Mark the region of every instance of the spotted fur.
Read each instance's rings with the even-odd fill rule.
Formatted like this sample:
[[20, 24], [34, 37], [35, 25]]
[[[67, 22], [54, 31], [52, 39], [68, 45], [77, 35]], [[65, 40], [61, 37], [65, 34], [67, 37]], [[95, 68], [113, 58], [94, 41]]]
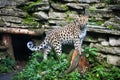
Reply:
[[44, 49], [44, 59], [47, 59], [47, 56], [51, 49], [52, 48], [54, 49], [57, 55], [60, 55], [62, 52], [62, 45], [64, 44], [68, 44], [73, 43], [75, 48], [75, 49], [79, 50], [79, 54], [81, 54], [81, 47], [83, 40], [86, 35], [87, 26], [86, 25], [88, 21], [88, 16], [84, 15], [81, 15], [79, 16], [74, 20], [75, 21], [63, 27], [56, 29], [55, 29], [50, 32], [48, 33], [50, 34], [46, 34], [45, 40], [38, 46], [36, 46], [32, 43], [34, 42], [29, 42], [27, 43], [27, 47], [32, 51], [37, 51], [42, 49], [43, 47]]

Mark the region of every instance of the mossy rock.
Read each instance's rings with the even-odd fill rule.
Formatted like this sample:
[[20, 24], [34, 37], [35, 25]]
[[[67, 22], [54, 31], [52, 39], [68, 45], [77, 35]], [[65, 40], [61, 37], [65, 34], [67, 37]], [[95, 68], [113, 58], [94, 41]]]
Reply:
[[28, 14], [22, 21], [22, 25], [25, 25], [33, 28], [39, 26], [37, 25], [42, 25], [38, 22], [34, 20], [36, 19], [34, 18]]
[[54, 10], [61, 11], [67, 11], [68, 9], [68, 8], [66, 4], [56, 3], [51, 3], [51, 5]]

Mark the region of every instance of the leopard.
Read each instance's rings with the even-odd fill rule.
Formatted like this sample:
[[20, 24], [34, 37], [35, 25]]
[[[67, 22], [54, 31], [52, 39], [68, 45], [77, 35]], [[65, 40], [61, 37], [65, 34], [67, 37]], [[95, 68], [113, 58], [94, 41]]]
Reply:
[[40, 45], [36, 45], [31, 41], [30, 40], [27, 44], [27, 47], [32, 51], [41, 51], [39, 50], [44, 49], [44, 59], [47, 59], [47, 57], [51, 50], [53, 48], [56, 54], [59, 56], [62, 54], [62, 46], [65, 44], [73, 44], [74, 48], [74, 49], [78, 50], [80, 55], [81, 55], [81, 49], [82, 43], [87, 33], [87, 29], [88, 15], [77, 15], [77, 16], [73, 22], [69, 23], [63, 27], [62, 27], [55, 29], [54, 29], [47, 34], [46, 35], [45, 39], [44, 40]]

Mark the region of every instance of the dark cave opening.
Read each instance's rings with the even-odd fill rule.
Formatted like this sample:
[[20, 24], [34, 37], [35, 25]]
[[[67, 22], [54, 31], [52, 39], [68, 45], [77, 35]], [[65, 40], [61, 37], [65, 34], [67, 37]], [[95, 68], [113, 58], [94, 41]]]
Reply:
[[27, 42], [31, 40], [31, 38], [29, 36], [25, 35], [12, 35], [12, 41], [14, 56], [16, 61], [26, 61], [30, 58], [28, 57], [32, 54], [32, 50], [31, 52], [27, 47]]

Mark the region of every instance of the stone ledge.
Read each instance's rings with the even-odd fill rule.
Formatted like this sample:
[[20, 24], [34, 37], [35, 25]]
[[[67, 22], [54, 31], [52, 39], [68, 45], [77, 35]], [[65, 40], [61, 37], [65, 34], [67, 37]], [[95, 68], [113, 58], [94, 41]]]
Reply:
[[83, 9], [89, 8], [89, 4], [82, 4], [78, 3], [80, 4], [74, 3], [68, 3], [67, 6], [72, 8], [80, 10], [78, 9], [82, 10]]
[[[106, 28], [102, 29], [104, 28], [99, 28], [100, 26], [98, 28], [92, 27], [88, 27], [88, 32], [103, 33], [106, 34], [119, 35], [120, 35], [120, 31], [116, 30], [111, 30]], [[92, 25], [91, 24], [91, 26], [92, 26]]]
[[115, 65], [120, 66], [120, 56], [107, 55], [107, 63]]
[[62, 1], [69, 2], [76, 2], [89, 3], [97, 3], [101, 1], [97, 0], [64, 0]]
[[107, 46], [103, 46], [99, 44], [94, 44], [93, 47], [95, 47], [101, 52], [108, 54], [112, 54], [119, 55], [120, 57], [120, 47], [113, 47]]
[[109, 5], [109, 8], [107, 9], [112, 10], [116, 10], [120, 11], [120, 5]]

